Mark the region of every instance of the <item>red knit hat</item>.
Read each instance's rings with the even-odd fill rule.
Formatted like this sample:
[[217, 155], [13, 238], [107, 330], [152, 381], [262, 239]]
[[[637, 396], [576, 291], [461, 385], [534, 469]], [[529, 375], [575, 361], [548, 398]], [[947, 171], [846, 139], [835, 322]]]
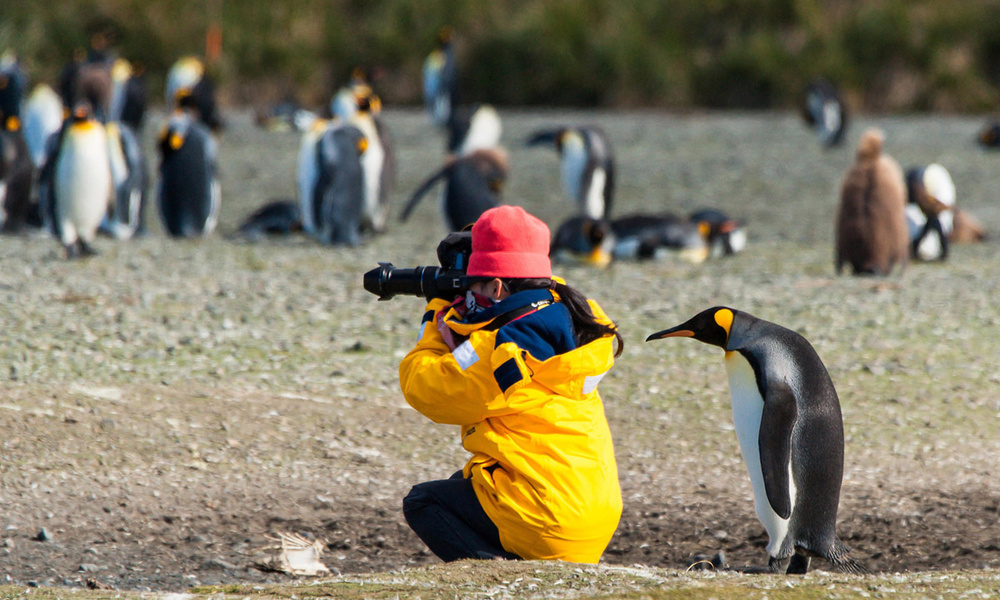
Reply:
[[485, 211], [472, 227], [472, 251], [468, 264], [467, 275], [473, 277], [526, 278], [552, 278], [549, 256], [550, 232], [546, 224], [520, 207], [504, 205]]

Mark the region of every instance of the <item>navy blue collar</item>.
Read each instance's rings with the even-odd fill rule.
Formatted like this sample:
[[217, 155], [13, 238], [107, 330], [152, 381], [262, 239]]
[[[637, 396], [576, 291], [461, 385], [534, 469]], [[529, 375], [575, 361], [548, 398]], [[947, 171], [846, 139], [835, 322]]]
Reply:
[[516, 293], [493, 305], [471, 316], [466, 322], [472, 324], [489, 322], [507, 313], [525, 308], [537, 304], [538, 308], [555, 301], [549, 289], [533, 289]]

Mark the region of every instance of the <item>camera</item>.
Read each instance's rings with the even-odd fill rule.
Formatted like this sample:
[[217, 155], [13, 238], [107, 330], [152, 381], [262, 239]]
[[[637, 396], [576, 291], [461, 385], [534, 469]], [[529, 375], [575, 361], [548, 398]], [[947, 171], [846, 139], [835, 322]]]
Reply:
[[380, 301], [390, 299], [398, 295], [421, 297], [428, 299], [439, 298], [450, 300], [466, 291], [465, 275], [472, 248], [470, 232], [456, 232], [450, 234], [438, 245], [437, 252], [441, 266], [420, 266], [412, 268], [398, 268], [387, 262], [380, 262], [378, 267], [365, 273], [363, 279], [364, 289], [377, 296]]

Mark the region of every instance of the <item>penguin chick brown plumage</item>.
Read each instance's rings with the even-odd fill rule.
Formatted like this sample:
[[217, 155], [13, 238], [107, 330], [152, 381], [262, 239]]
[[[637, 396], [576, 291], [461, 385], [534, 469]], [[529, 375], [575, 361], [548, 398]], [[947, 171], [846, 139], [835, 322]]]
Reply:
[[841, 199], [836, 222], [836, 250], [835, 265], [838, 275], [845, 264], [850, 265], [854, 274], [888, 275], [896, 265], [904, 268], [909, 255], [909, 235], [905, 216], [906, 188], [902, 169], [892, 157], [882, 152], [884, 137], [880, 130], [870, 129], [862, 135], [857, 152], [857, 159], [844, 176], [841, 187]]
[[823, 557], [845, 572], [862, 573], [867, 570], [850, 556], [850, 551], [836, 535], [835, 528], [843, 473], [844, 439], [840, 402], [827, 370], [808, 340], [788, 329], [727, 307], [716, 307], [703, 311], [682, 324], [650, 335], [647, 341], [671, 337], [688, 337], [724, 349], [736, 433], [754, 492], [756, 513], [769, 535], [767, 570], [748, 566], [747, 572], [806, 573], [812, 556]]

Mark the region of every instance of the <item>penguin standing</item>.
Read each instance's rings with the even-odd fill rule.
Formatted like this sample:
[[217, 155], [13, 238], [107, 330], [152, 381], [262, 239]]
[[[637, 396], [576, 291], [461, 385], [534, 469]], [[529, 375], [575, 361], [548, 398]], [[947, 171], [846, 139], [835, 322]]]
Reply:
[[127, 124], [113, 121], [106, 126], [108, 141], [109, 154], [114, 192], [114, 198], [101, 229], [116, 239], [126, 240], [141, 232], [146, 203], [146, 193], [148, 178], [146, 162], [137, 135]]
[[47, 155], [47, 145], [50, 137], [58, 133], [63, 124], [63, 103], [58, 94], [49, 86], [45, 84], [39, 84], [32, 91], [25, 103], [23, 123], [24, 134], [35, 169], [40, 169], [45, 162]]
[[302, 228], [307, 234], [315, 236], [321, 208], [321, 200], [316, 197], [316, 189], [319, 175], [318, 142], [332, 122], [325, 119], [315, 119], [301, 137], [298, 156], [296, 177], [298, 194], [299, 210], [302, 221]]
[[84, 102], [78, 104], [60, 132], [56, 151], [52, 159], [51, 206], [54, 228], [69, 258], [96, 254], [91, 244], [96, 236], [98, 228], [107, 210], [112, 193], [112, 180], [107, 135], [104, 127], [95, 117], [89, 104]]
[[869, 129], [862, 136], [858, 146], [856, 163], [846, 172], [841, 185], [841, 199], [836, 220], [836, 248], [835, 267], [838, 275], [845, 264], [850, 265], [855, 275], [866, 274], [887, 276], [897, 264], [904, 268], [908, 260], [910, 247], [905, 214], [906, 188], [902, 169], [892, 157], [883, 153], [884, 135], [878, 129]]
[[204, 64], [199, 58], [192, 56], [187, 56], [181, 58], [173, 64], [168, 72], [166, 82], [166, 104], [168, 108], [176, 108], [182, 96], [187, 107], [195, 109], [195, 114], [200, 121], [216, 132], [221, 131], [225, 124], [220, 114], [216, 100], [214, 82], [207, 72]]
[[387, 135], [385, 127], [377, 118], [377, 114], [380, 109], [380, 101], [368, 88], [367, 93], [361, 89], [361, 95], [357, 96], [357, 110], [346, 122], [360, 130], [366, 141], [366, 148], [361, 158], [364, 175], [365, 200], [362, 214], [361, 225], [364, 230], [379, 233], [384, 232], [388, 219], [388, 191], [392, 167], [391, 154], [383, 142]]
[[948, 171], [941, 164], [933, 163], [924, 167], [911, 168], [906, 173], [906, 180], [908, 200], [905, 211], [910, 239], [910, 254], [912, 258], [927, 261], [944, 261], [948, 254], [948, 243], [954, 228], [954, 211], [956, 195], [954, 183]]
[[110, 105], [110, 120], [126, 124], [135, 134], [140, 134], [143, 128], [147, 101], [144, 75], [146, 70], [142, 65], [130, 63], [126, 60], [120, 58], [114, 61], [111, 71], [112, 87]]
[[447, 151], [452, 154], [466, 155], [478, 150], [499, 147], [502, 135], [502, 124], [499, 114], [493, 106], [486, 104], [476, 104], [454, 108], [448, 124], [448, 132]]
[[158, 145], [161, 155], [159, 178], [156, 195], [161, 217], [168, 234], [174, 237], [196, 237], [209, 235], [216, 227], [221, 199], [221, 188], [217, 178], [217, 145], [209, 129], [196, 118], [196, 113], [187, 102], [195, 101], [191, 95], [185, 95], [182, 90], [180, 108], [173, 113], [160, 136]]
[[843, 474], [844, 432], [838, 396], [825, 366], [808, 341], [791, 330], [731, 308], [715, 307], [702, 312], [680, 325], [649, 335], [647, 341], [671, 337], [689, 337], [724, 349], [736, 433], [753, 488], [756, 511], [769, 536], [767, 572], [806, 574], [812, 555], [824, 558], [840, 569], [851, 573], [867, 573], [837, 536], [835, 529]]
[[507, 156], [502, 148], [477, 150], [465, 156], [449, 157], [443, 166], [424, 181], [412, 195], [403, 209], [400, 219], [404, 222], [423, 196], [441, 179], [445, 180], [441, 207], [446, 226], [450, 232], [459, 231], [475, 222], [483, 212], [500, 204], [500, 196], [507, 174]]
[[313, 203], [315, 234], [320, 241], [326, 244], [355, 246], [361, 243], [365, 216], [366, 198], [365, 175], [362, 157], [367, 151], [368, 141], [360, 129], [352, 125], [341, 123], [328, 128], [319, 140], [317, 147], [318, 172]]
[[846, 107], [835, 85], [826, 79], [815, 79], [808, 84], [804, 93], [802, 108], [802, 116], [806, 123], [813, 129], [820, 141], [823, 148], [828, 149], [841, 143], [848, 124], [848, 116]]
[[28, 218], [31, 207], [31, 188], [35, 169], [26, 141], [21, 118], [27, 84], [27, 78], [16, 56], [10, 52], [5, 52], [0, 58], [0, 231], [7, 233], [20, 231]]
[[606, 135], [600, 128], [592, 126], [562, 127], [534, 132], [527, 140], [527, 146], [553, 144], [561, 159], [561, 177], [565, 193], [578, 208], [578, 212], [596, 219], [609, 218], [614, 194], [615, 168], [612, 147]]
[[442, 127], [447, 126], [451, 119], [453, 108], [457, 106], [458, 79], [457, 66], [453, 45], [453, 30], [449, 27], [443, 27], [438, 32], [435, 47], [426, 58], [423, 65], [423, 86], [425, 107], [433, 123]]

